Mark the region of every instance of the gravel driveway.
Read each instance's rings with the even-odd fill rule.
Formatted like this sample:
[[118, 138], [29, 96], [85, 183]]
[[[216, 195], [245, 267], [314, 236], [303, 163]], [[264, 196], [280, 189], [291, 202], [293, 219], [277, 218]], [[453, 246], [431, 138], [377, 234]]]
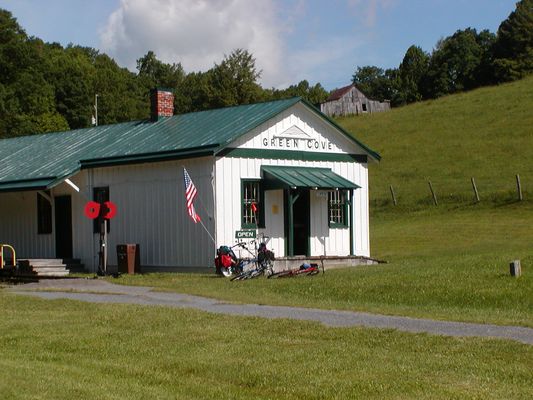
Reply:
[[157, 292], [148, 287], [139, 287], [118, 285], [99, 279], [60, 279], [58, 280], [42, 280], [36, 283], [14, 286], [4, 290], [14, 293], [34, 296], [46, 299], [67, 299], [98, 303], [117, 303], [175, 307], [182, 308], [193, 308], [213, 313], [268, 318], [282, 318], [322, 322], [325, 326], [340, 327], [349, 327], [353, 326], [390, 329], [408, 332], [465, 337], [483, 337], [509, 339], [533, 345], [533, 328], [441, 321], [404, 317], [379, 315], [360, 312], [327, 310], [296, 307], [276, 306], [249, 304], [233, 304], [218, 300], [184, 294]]

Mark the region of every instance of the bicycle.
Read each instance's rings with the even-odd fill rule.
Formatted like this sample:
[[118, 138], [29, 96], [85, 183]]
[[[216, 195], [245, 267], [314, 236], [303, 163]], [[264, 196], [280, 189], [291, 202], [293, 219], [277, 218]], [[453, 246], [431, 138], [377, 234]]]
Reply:
[[[276, 272], [266, 277], [269, 278], [281, 278], [285, 277], [306, 276], [311, 276], [319, 274], [320, 268], [318, 264], [310, 264], [304, 263], [298, 268]], [[322, 273], [324, 273], [324, 268], [322, 265]]]
[[240, 242], [230, 247], [228, 246], [220, 246], [217, 250], [217, 255], [215, 259], [215, 271], [217, 275], [222, 275], [226, 277], [237, 275], [243, 271], [243, 264], [236, 256], [233, 249], [237, 247], [245, 248], [246, 244], [244, 242]]
[[[251, 259], [242, 259], [239, 264], [243, 265], [242, 266], [241, 272], [235, 276], [231, 278], [232, 281], [237, 280], [241, 280], [252, 279], [264, 274], [268, 276], [272, 275], [274, 273], [273, 269], [274, 253], [266, 248], [269, 238], [263, 235], [261, 242], [256, 250], [257, 256]], [[257, 244], [257, 241], [252, 241], [251, 244]], [[251, 269], [246, 267], [251, 264]], [[246, 248], [250, 253], [250, 250]]]

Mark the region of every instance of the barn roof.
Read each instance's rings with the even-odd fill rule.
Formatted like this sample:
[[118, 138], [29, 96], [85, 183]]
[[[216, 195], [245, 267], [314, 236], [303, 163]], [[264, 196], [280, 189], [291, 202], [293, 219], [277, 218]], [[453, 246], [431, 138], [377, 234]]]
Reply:
[[296, 104], [301, 103], [320, 115], [364, 149], [370, 157], [379, 160], [379, 155], [358, 141], [313, 106], [300, 98], [287, 99], [177, 115], [156, 121], [146, 120], [136, 121], [61, 132], [35, 135], [0, 140], [0, 191], [38, 190], [52, 187], [82, 169], [102, 166], [215, 155], [236, 139]]
[[350, 85], [334, 90], [330, 95], [326, 101], [334, 101], [338, 100], [347, 93], [354, 87], [354, 84], [350, 84]]

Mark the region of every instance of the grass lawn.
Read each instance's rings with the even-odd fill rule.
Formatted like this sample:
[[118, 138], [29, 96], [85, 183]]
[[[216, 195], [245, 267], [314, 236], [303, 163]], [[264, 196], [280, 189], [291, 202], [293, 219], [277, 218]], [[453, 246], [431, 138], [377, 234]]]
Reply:
[[400, 333], [388, 330], [328, 328], [312, 323], [214, 315], [197, 311], [126, 305], [100, 305], [61, 300], [49, 301], [0, 293], [2, 345], [0, 349], [0, 391], [2, 399], [312, 399], [384, 398], [409, 399], [517, 399], [532, 398], [533, 347], [503, 340], [464, 339]]

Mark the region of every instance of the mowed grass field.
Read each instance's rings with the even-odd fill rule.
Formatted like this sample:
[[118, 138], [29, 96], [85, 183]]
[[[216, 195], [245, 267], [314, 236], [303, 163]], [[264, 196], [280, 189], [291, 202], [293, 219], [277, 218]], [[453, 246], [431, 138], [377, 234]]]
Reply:
[[[528, 216], [533, 210], [529, 207], [512, 206], [508, 207], [489, 207], [473, 210], [430, 210], [398, 214], [382, 213], [373, 217], [371, 233], [374, 255], [388, 262], [384, 264], [327, 271], [314, 277], [270, 280], [261, 278], [250, 281], [234, 282], [212, 275], [196, 274], [155, 274], [122, 276], [112, 282], [134, 285], [152, 286], [161, 289], [223, 299], [227, 301], [365, 311], [385, 314], [471, 322], [517, 325], [533, 327], [533, 234]], [[509, 276], [509, 262], [520, 258], [522, 265], [522, 275], [519, 279]]]
[[0, 398], [5, 399], [324, 399], [521, 399], [532, 398], [533, 347], [504, 340], [468, 339], [401, 333], [390, 330], [327, 328], [315, 323], [295, 321], [222, 316], [190, 310], [126, 305], [100, 305], [61, 300], [49, 301], [0, 293], [2, 344], [0, 348]]
[[[9, 294], [0, 289], [2, 344], [0, 348], [0, 399], [337, 399], [533, 399], [533, 346], [502, 340], [445, 337], [361, 328], [328, 328], [315, 323], [215, 315], [192, 310], [124, 305], [100, 305], [61, 300], [47, 301]], [[323, 275], [290, 279], [233, 282], [210, 274], [154, 274], [122, 276], [112, 282], [151, 286], [161, 289], [203, 295], [231, 301], [355, 310], [429, 318], [533, 326], [533, 200], [529, 199], [530, 173], [527, 157], [532, 150], [531, 113], [523, 106], [532, 100], [533, 79], [402, 108], [382, 115], [344, 119], [339, 122], [384, 156], [381, 164], [370, 165], [371, 203], [371, 252], [375, 258], [387, 260], [386, 264], [328, 271]], [[514, 173], [520, 173], [526, 190], [524, 202], [514, 201]], [[469, 187], [471, 174], [477, 179], [483, 202], [474, 205]], [[509, 262], [514, 259], [522, 260], [523, 276], [517, 279], [509, 276]], [[426, 181], [431, 178], [442, 203], [433, 207]], [[393, 207], [387, 185], [394, 184], [401, 205]], [[500, 132], [509, 132], [507, 137], [498, 139]]]

